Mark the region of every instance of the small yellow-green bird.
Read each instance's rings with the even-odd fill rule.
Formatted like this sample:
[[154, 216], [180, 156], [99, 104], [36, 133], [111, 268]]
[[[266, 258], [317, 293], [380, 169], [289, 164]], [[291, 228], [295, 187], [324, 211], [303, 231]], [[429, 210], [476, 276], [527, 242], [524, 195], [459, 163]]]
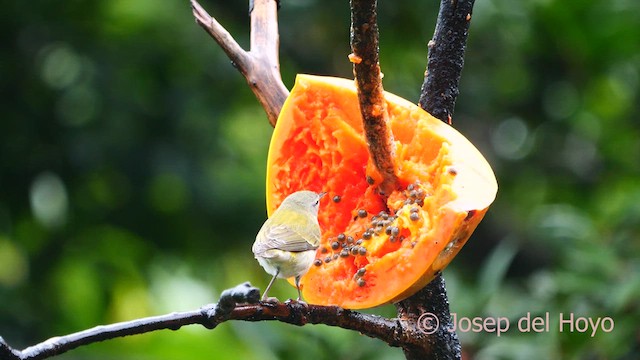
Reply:
[[286, 197], [279, 207], [265, 222], [256, 237], [252, 250], [259, 263], [272, 278], [263, 294], [262, 301], [266, 300], [268, 292], [277, 277], [284, 278], [294, 277], [298, 293], [298, 300], [301, 299], [299, 280], [309, 270], [315, 258], [316, 250], [319, 246], [321, 233], [317, 218], [320, 199], [327, 193], [317, 193], [305, 190], [293, 193]]

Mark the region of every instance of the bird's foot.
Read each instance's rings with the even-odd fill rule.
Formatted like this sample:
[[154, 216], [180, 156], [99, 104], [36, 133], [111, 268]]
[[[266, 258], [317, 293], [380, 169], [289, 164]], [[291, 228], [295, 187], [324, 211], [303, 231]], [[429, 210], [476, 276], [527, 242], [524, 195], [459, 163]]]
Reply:
[[279, 300], [275, 297], [265, 297], [263, 296], [261, 300], [262, 302], [273, 303], [279, 303]]
[[296, 298], [298, 299], [289, 299], [285, 301], [285, 304], [296, 303], [303, 305], [308, 305], [307, 303], [300, 298]]

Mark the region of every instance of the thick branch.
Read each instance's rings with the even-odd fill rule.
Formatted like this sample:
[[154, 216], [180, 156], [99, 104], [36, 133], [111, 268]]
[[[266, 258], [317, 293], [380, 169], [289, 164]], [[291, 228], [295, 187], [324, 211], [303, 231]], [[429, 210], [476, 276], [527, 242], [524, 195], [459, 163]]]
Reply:
[[450, 124], [459, 90], [458, 86], [464, 62], [466, 43], [472, 12], [474, 0], [442, 0], [433, 39], [428, 44], [428, 63], [419, 101], [420, 106], [435, 117]]
[[370, 154], [376, 167], [383, 177], [383, 181], [380, 187], [383, 193], [388, 194], [397, 187], [397, 181], [395, 164], [393, 158], [393, 138], [388, 126], [388, 116], [381, 78], [381, 72], [379, 62], [379, 38], [377, 20], [377, 0], [351, 0], [351, 46], [352, 52], [350, 59], [354, 65], [354, 73], [358, 90], [358, 95], [365, 133]]
[[429, 337], [422, 334], [418, 334], [424, 342], [419, 346], [408, 345], [403, 347], [407, 360], [418, 359], [461, 359], [461, 347], [457, 335], [454, 330], [450, 314], [449, 303], [447, 297], [444, 280], [439, 273], [435, 279], [413, 296], [396, 304], [399, 318], [406, 319], [410, 322], [415, 322], [424, 321], [424, 317], [421, 318], [422, 314], [431, 314], [438, 319], [436, 325], [434, 325], [434, 331]]
[[228, 32], [212, 17], [206, 12], [196, 0], [191, 0], [191, 4], [196, 23], [202, 27], [219, 45], [225, 52], [233, 64], [241, 73], [265, 110], [270, 123], [275, 126], [281, 108], [289, 93], [282, 81], [279, 68], [279, 59], [278, 55], [279, 39], [277, 17], [277, 0], [254, 0], [251, 12], [251, 48], [249, 52], [243, 50]]
[[[419, 103], [421, 107], [434, 116], [450, 124], [457, 96], [459, 92], [459, 81], [464, 62], [464, 56], [468, 31], [470, 23], [474, 0], [442, 0], [433, 39], [429, 43], [428, 63]], [[421, 359], [425, 358], [442, 359], [461, 359], [461, 349], [456, 332], [446, 330], [453, 329], [444, 280], [439, 273], [432, 282], [411, 297], [396, 304], [399, 317], [413, 319], [418, 314], [428, 312], [436, 315], [439, 321], [438, 331], [426, 339], [428, 343], [427, 352], [423, 352], [421, 348], [404, 348], [407, 359]]]
[[260, 295], [259, 290], [248, 283], [244, 283], [222, 293], [218, 303], [206, 305], [197, 310], [140, 319], [97, 327], [69, 335], [52, 338], [44, 342], [27, 348], [21, 351], [11, 348], [0, 336], [0, 360], [11, 360], [42, 359], [61, 354], [80, 346], [115, 338], [165, 329], [176, 330], [186, 325], [199, 324], [211, 329], [228, 320], [260, 321], [275, 320], [299, 326], [310, 324], [322, 324], [354, 330], [371, 337], [380, 339], [392, 346], [421, 348], [424, 334], [416, 317], [408, 319], [389, 319], [375, 315], [356, 312], [333, 306], [310, 305], [294, 301], [282, 303], [259, 302]]

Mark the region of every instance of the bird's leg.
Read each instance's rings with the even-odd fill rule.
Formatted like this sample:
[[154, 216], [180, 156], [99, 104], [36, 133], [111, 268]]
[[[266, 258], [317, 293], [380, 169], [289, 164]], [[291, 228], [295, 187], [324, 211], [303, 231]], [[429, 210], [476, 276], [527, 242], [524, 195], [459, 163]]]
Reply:
[[301, 276], [296, 276], [295, 279], [295, 284], [298, 292], [298, 296], [297, 301], [301, 301], [301, 293], [299, 284]]
[[268, 300], [267, 295], [269, 290], [273, 284], [278, 275], [280, 271], [279, 267], [276, 272], [272, 278], [264, 292], [261, 300], [264, 301]]

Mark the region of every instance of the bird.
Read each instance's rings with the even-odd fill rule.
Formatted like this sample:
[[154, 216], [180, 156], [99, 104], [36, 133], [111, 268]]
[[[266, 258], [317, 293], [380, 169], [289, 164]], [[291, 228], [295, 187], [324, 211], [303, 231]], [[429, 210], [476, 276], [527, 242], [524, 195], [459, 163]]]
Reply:
[[321, 231], [318, 221], [318, 212], [320, 199], [327, 193], [318, 193], [302, 189], [287, 196], [278, 208], [263, 224], [256, 237], [252, 250], [257, 261], [272, 278], [262, 296], [262, 301], [268, 300], [268, 292], [277, 277], [286, 278], [294, 277], [298, 295], [297, 301], [301, 301], [300, 279], [310, 268], [315, 258], [316, 251], [320, 243]]

